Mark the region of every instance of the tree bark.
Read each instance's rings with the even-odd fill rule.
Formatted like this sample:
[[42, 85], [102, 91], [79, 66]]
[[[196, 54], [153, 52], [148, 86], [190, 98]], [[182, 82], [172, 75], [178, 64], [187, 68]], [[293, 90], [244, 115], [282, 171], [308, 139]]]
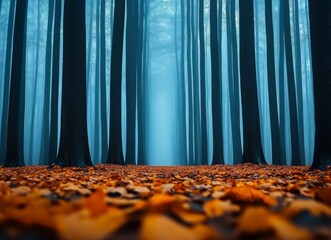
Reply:
[[63, 47], [63, 71], [62, 94], [61, 134], [59, 152], [57, 158], [57, 164], [65, 166], [81, 166], [92, 165], [88, 142], [87, 130], [86, 87], [86, 50], [85, 21], [85, 0], [66, 0], [64, 7]]
[[126, 1], [120, 0], [115, 0], [114, 20], [113, 35], [112, 43], [111, 64], [111, 76], [110, 99], [110, 132], [109, 134], [110, 144], [106, 163], [113, 164], [124, 164], [123, 152], [122, 147], [122, 123], [121, 121], [122, 117], [121, 104], [122, 88], [121, 90], [122, 82], [122, 69], [123, 47], [124, 24], [125, 16], [125, 9]]
[[136, 17], [137, 9], [137, 0], [127, 0], [127, 6], [126, 41], [126, 89], [127, 111], [127, 124], [126, 147], [126, 156], [125, 158], [126, 164], [135, 164], [136, 127], [136, 87], [137, 83], [136, 75], [137, 45], [136, 47], [137, 41], [137, 33], [136, 35], [138, 17]]
[[313, 0], [309, 0], [309, 8], [311, 44], [313, 69], [314, 94], [315, 108], [315, 119], [316, 125], [315, 140], [314, 157], [311, 169], [317, 169], [324, 170], [329, 165], [331, 165], [331, 150], [330, 146], [331, 138], [331, 87], [330, 83], [331, 75], [331, 48], [330, 44], [331, 40], [331, 16], [330, 12], [331, 0], [323, 0], [317, 1]]
[[294, 21], [293, 25], [294, 31], [294, 48], [295, 64], [296, 88], [298, 119], [298, 131], [299, 137], [300, 157], [300, 161], [302, 165], [305, 165], [305, 152], [304, 150], [305, 146], [304, 142], [305, 136], [304, 130], [303, 109], [303, 103], [302, 80], [302, 73], [301, 56], [302, 58], [301, 49], [300, 31], [299, 20], [299, 2], [298, 0], [294, 0], [293, 3], [293, 15]]
[[55, 163], [56, 159], [58, 147], [58, 108], [59, 84], [60, 78], [59, 74], [60, 64], [60, 40], [61, 18], [61, 14], [62, 4], [61, 0], [55, 0], [55, 11], [54, 24], [53, 47], [53, 60], [52, 75], [51, 108], [50, 136], [49, 161], [50, 164]]
[[200, 47], [199, 45], [200, 53], [200, 82], [201, 108], [200, 106], [201, 112], [201, 164], [204, 165], [208, 165], [208, 153], [207, 130], [207, 106], [206, 91], [205, 60], [205, 46], [204, 23], [204, 0], [200, 0], [199, 3], [199, 37]]
[[286, 60], [287, 72], [288, 92], [289, 100], [290, 122], [290, 126], [291, 144], [292, 154], [291, 165], [301, 165], [300, 154], [299, 135], [298, 124], [297, 105], [296, 94], [295, 81], [293, 61], [292, 46], [291, 38], [290, 21], [290, 16], [289, 1], [281, 1], [281, 5], [283, 9], [284, 23], [284, 29], [283, 27], [284, 32], [285, 48]]
[[101, 33], [100, 38], [100, 59], [101, 57], [100, 64], [100, 74], [101, 94], [100, 92], [101, 102], [101, 162], [105, 162], [107, 157], [108, 145], [108, 134], [107, 111], [107, 107], [106, 90], [107, 92], [106, 83], [106, 35], [105, 12], [106, 10], [105, 5], [105, 1], [103, 0], [101, 2], [101, 7], [100, 11], [101, 11], [100, 19], [101, 23], [100, 28], [101, 26], [100, 33]]
[[271, 127], [272, 149], [272, 163], [276, 165], [281, 165], [285, 163], [285, 159], [281, 159], [280, 135], [279, 132], [278, 111], [277, 102], [276, 79], [275, 67], [274, 38], [274, 33], [272, 15], [272, 0], [265, 0], [265, 20], [266, 24], [267, 58], [267, 62], [268, 70], [267, 68], [268, 80], [269, 101], [270, 111], [270, 121]]
[[49, 3], [48, 19], [47, 34], [46, 46], [45, 67], [45, 75], [44, 94], [43, 101], [44, 105], [43, 110], [42, 131], [41, 138], [41, 154], [40, 152], [41, 162], [39, 162], [43, 165], [49, 164], [49, 151], [50, 129], [50, 104], [51, 70], [52, 48], [52, 31], [54, 11], [54, 0], [50, 0]]
[[260, 124], [258, 104], [255, 60], [254, 33], [254, 17], [253, 0], [239, 0], [240, 24], [240, 59], [241, 63], [240, 65], [241, 85], [242, 105], [243, 117], [244, 149], [242, 159], [242, 163], [250, 162], [256, 164], [262, 164], [266, 163], [262, 149], [260, 130]]
[[9, 167], [24, 166], [24, 155], [23, 151], [24, 131], [25, 94], [25, 84], [26, 40], [27, 3], [27, 0], [22, 0], [17, 2], [16, 7], [14, 31], [11, 76], [9, 103], [8, 124], [7, 142], [6, 157], [4, 166]]
[[15, 1], [10, 1], [9, 13], [8, 26], [6, 44], [5, 62], [4, 85], [2, 112], [1, 128], [0, 155], [0, 164], [3, 165], [5, 161], [6, 156], [7, 142], [8, 120], [9, 106], [9, 91], [11, 71], [12, 57], [13, 36], [14, 24]]
[[212, 164], [224, 164], [223, 147], [223, 140], [222, 117], [222, 105], [221, 101], [222, 97], [222, 87], [219, 71], [220, 64], [219, 63], [219, 46], [218, 33], [219, 27], [217, 23], [217, 0], [210, 0], [210, 30], [211, 62], [211, 68], [212, 74], [211, 78], [212, 84], [212, 113], [213, 135], [213, 151]]

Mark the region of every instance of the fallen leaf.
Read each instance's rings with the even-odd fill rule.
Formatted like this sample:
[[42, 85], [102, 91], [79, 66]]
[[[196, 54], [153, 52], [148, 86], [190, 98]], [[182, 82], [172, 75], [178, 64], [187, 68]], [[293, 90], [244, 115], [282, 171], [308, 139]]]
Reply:
[[192, 211], [193, 210], [183, 208], [181, 205], [177, 205], [172, 208], [172, 212], [177, 216], [183, 221], [186, 223], [190, 224], [194, 224], [203, 223], [205, 220], [206, 222], [206, 217], [204, 214]]
[[135, 187], [133, 190], [139, 194], [140, 196], [145, 197], [149, 195], [150, 191], [147, 187]]
[[89, 210], [92, 217], [94, 217], [103, 214], [108, 208], [107, 204], [105, 200], [106, 197], [104, 193], [101, 189], [98, 189], [98, 190], [85, 199], [84, 207]]
[[143, 200], [137, 199], [132, 199], [116, 198], [106, 197], [105, 199], [106, 203], [111, 204], [117, 206], [130, 206], [137, 203], [138, 202]]
[[276, 204], [276, 200], [258, 190], [248, 187], [233, 187], [235, 188], [231, 188], [226, 194], [226, 197], [236, 202], [250, 203], [254, 204], [255, 203], [262, 203], [266, 205], [274, 205]]
[[331, 188], [321, 188], [323, 189], [318, 189], [316, 193], [315, 194], [315, 198], [320, 201], [330, 206], [331, 206]]
[[316, 216], [321, 216], [319, 215], [324, 214], [328, 216], [331, 216], [331, 209], [329, 206], [314, 200], [293, 200], [290, 205], [282, 211], [282, 214], [288, 217], [293, 217], [297, 215], [301, 212], [306, 210], [307, 211]]
[[211, 197], [217, 199], [222, 198], [226, 195], [225, 192], [221, 191], [216, 191], [212, 193]]
[[141, 240], [195, 240], [200, 238], [195, 235], [193, 231], [186, 227], [163, 215], [157, 214], [148, 214], [143, 218], [139, 238]]
[[207, 216], [210, 217], [219, 217], [223, 215], [224, 213], [229, 212], [238, 212], [240, 211], [240, 207], [237, 205], [231, 203], [231, 201], [209, 200], [211, 201], [207, 201], [204, 205], [204, 210]]
[[227, 239], [225, 238], [220, 236], [220, 234], [214, 229], [208, 226], [207, 226], [200, 224], [199, 225], [195, 225], [195, 226], [191, 228], [191, 230], [198, 239], [214, 240]]
[[174, 186], [174, 184], [163, 184], [161, 185], [162, 189], [162, 193], [167, 193], [171, 192], [171, 191]]
[[19, 187], [11, 189], [12, 194], [15, 195], [25, 195], [30, 192], [31, 192], [31, 189], [29, 187], [25, 186], [19, 186]]
[[269, 211], [263, 207], [248, 207], [244, 212], [242, 216], [240, 217], [238, 225], [239, 232], [242, 233], [251, 235], [259, 233], [266, 232], [269, 230], [273, 230], [279, 239], [304, 240], [313, 239], [309, 232], [294, 225], [287, 220]]
[[95, 240], [104, 239], [108, 237], [123, 225], [126, 221], [126, 217], [122, 211], [114, 208], [109, 210], [103, 214], [95, 218], [91, 218], [90, 212], [85, 209], [67, 216], [65, 215], [61, 216], [57, 216], [55, 219], [56, 228], [60, 235], [62, 239], [72, 240]]

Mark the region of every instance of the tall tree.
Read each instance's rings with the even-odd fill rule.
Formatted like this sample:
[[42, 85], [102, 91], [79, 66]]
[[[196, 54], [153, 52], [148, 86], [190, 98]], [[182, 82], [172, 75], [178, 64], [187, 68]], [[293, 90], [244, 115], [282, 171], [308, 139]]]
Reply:
[[194, 1], [187, 1], [186, 4], [186, 35], [187, 39], [186, 48], [186, 60], [187, 72], [188, 104], [187, 102], [188, 110], [188, 125], [187, 129], [188, 133], [188, 157], [189, 165], [193, 165], [194, 163], [194, 152], [193, 119], [193, 95], [192, 64], [192, 25], [191, 10], [193, 2]]
[[239, 0], [240, 26], [240, 63], [241, 89], [242, 101], [244, 144], [244, 149], [242, 159], [242, 163], [248, 162], [258, 164], [266, 163], [262, 149], [260, 130], [260, 124], [257, 93], [257, 87], [255, 67], [254, 34], [254, 15], [253, 0]]
[[[37, 88], [38, 84], [39, 68], [39, 64], [40, 46], [39, 42], [41, 33], [40, 34], [41, 23], [40, 25], [41, 19], [41, 1], [39, 0], [37, 2], [37, 12], [38, 10], [37, 19], [37, 38], [35, 64], [34, 68], [35, 72], [34, 77], [34, 90], [32, 98], [32, 111], [30, 133], [29, 141], [30, 143], [29, 152], [29, 156], [28, 161], [32, 163], [33, 161], [34, 156], [33, 156], [35, 145], [35, 118], [38, 110], [37, 105]], [[39, 162], [40, 164], [40, 151], [37, 156], [35, 162]]]
[[106, 26], [105, 17], [106, 9], [105, 7], [106, 1], [102, 0], [101, 2], [100, 27], [100, 63], [100, 77], [101, 91], [100, 95], [101, 107], [101, 162], [105, 162], [107, 157], [108, 145], [108, 135], [107, 112], [107, 105], [106, 90], [107, 92], [106, 83]]
[[274, 41], [274, 32], [272, 14], [272, 0], [265, 0], [265, 19], [266, 25], [267, 59], [267, 63], [268, 85], [269, 96], [270, 116], [271, 131], [272, 145], [272, 163], [277, 165], [281, 165], [285, 164], [285, 159], [281, 159], [280, 135], [279, 131], [278, 112], [277, 100], [276, 81], [275, 59], [274, 46], [275, 46]]
[[200, 105], [200, 96], [199, 91], [200, 79], [200, 68], [201, 64], [199, 64], [199, 21], [198, 23], [199, 15], [199, 5], [193, 1], [191, 11], [192, 33], [192, 70], [193, 92], [193, 104], [192, 108], [193, 112], [192, 117], [193, 115], [193, 124], [192, 128], [194, 140], [193, 148], [194, 152], [194, 164], [196, 165], [201, 164], [201, 123], [200, 116], [201, 112]]
[[9, 104], [8, 125], [7, 142], [6, 157], [4, 166], [16, 167], [24, 165], [23, 143], [24, 135], [24, 123], [25, 101], [25, 84], [26, 40], [27, 3], [27, 0], [20, 0], [22, 1], [17, 1], [16, 6], [14, 30], [13, 44], [12, 61], [11, 76], [10, 89]]
[[212, 113], [213, 135], [213, 151], [212, 164], [224, 164], [223, 147], [223, 140], [222, 117], [222, 106], [221, 102], [222, 96], [221, 94], [222, 90], [222, 86], [219, 71], [220, 64], [219, 63], [219, 45], [220, 39], [218, 39], [218, 35], [219, 27], [217, 23], [217, 0], [210, 0], [210, 35], [211, 57], [211, 68], [212, 74], [211, 78], [212, 98]]
[[79, 166], [92, 165], [89, 149], [87, 133], [86, 82], [86, 47], [85, 24], [85, 0], [66, 0], [64, 6], [63, 48], [63, 71], [62, 94], [61, 130], [59, 152], [57, 158], [57, 163], [66, 166]]
[[95, 72], [95, 84], [94, 99], [95, 97], [94, 106], [95, 115], [94, 134], [94, 149], [93, 153], [95, 162], [99, 162], [100, 150], [100, 119], [101, 121], [100, 114], [100, 61], [100, 0], [97, 0], [96, 3], [96, 47], [96, 54], [95, 59], [96, 57]]
[[284, 71], [285, 67], [285, 63], [284, 58], [285, 60], [284, 39], [284, 33], [283, 35], [284, 29], [284, 11], [282, 5], [283, 5], [283, 1], [279, 1], [279, 33], [278, 31], [279, 37], [279, 61], [278, 65], [279, 87], [279, 122], [280, 142], [281, 150], [280, 155], [281, 153], [281, 158], [286, 164], [286, 147], [285, 120], [285, 76]]
[[127, 164], [135, 164], [136, 126], [136, 84], [136, 78], [137, 44], [137, 36], [136, 32], [138, 27], [137, 25], [138, 19], [138, 4], [137, 0], [127, 0], [127, 6], [126, 43], [126, 85], [127, 119], [127, 124], [126, 147], [126, 155], [125, 159]]
[[55, 0], [55, 9], [53, 43], [52, 77], [51, 104], [50, 130], [49, 153], [49, 163], [54, 163], [56, 160], [58, 145], [58, 105], [59, 87], [60, 75], [59, 77], [60, 61], [60, 41], [61, 19], [62, 4], [61, 0]]
[[8, 117], [9, 101], [9, 91], [11, 71], [12, 59], [13, 32], [15, 7], [15, 1], [10, 1], [9, 12], [8, 26], [6, 43], [5, 64], [4, 82], [2, 112], [1, 128], [0, 151], [0, 164], [4, 164], [5, 159], [6, 155], [7, 141]]
[[299, 143], [300, 149], [300, 160], [301, 164], [305, 165], [305, 160], [304, 141], [305, 137], [304, 130], [303, 107], [303, 102], [302, 79], [302, 64], [301, 57], [302, 59], [301, 48], [300, 32], [299, 15], [299, 0], [294, 0], [292, 5], [293, 9], [293, 18], [294, 40], [294, 47], [295, 65], [296, 87], [297, 104], [298, 124]]
[[[90, 5], [89, 12], [89, 18], [88, 31], [88, 35], [87, 54], [87, 77], [88, 81], [87, 86], [87, 94], [88, 92], [87, 100], [87, 104], [91, 107], [93, 103], [92, 99], [94, 94], [90, 94], [92, 93], [92, 79], [93, 81], [92, 72], [92, 45], [93, 39], [92, 35], [94, 27], [93, 21], [94, 17], [94, 8], [97, 4], [93, 4], [93, 1], [89, 1], [89, 7]], [[93, 126], [94, 123], [96, 119], [93, 115], [94, 114], [89, 114], [88, 118], [88, 122]], [[94, 138], [92, 144], [91, 148], [93, 148], [94, 142]]]
[[139, 14], [138, 25], [139, 27], [138, 36], [137, 67], [137, 107], [138, 145], [138, 153], [137, 160], [138, 164], [143, 165], [147, 164], [146, 147], [146, 140], [147, 133], [146, 122], [146, 118], [148, 107], [148, 102], [146, 97], [147, 91], [146, 92], [147, 87], [148, 69], [149, 62], [148, 59], [149, 39], [147, 34], [148, 32], [148, 22], [149, 2], [145, 0], [141, 0], [139, 4]]
[[296, 94], [295, 81], [293, 61], [292, 44], [291, 39], [290, 18], [290, 14], [289, 1], [280, 1], [281, 7], [283, 8], [284, 26], [283, 30], [284, 30], [285, 51], [286, 59], [287, 74], [288, 90], [289, 101], [290, 121], [290, 126], [291, 144], [292, 154], [291, 165], [301, 165], [300, 156], [299, 133], [298, 126], [297, 103]]
[[236, 5], [233, 0], [230, 4], [230, 15], [231, 35], [232, 39], [231, 43], [232, 57], [232, 66], [233, 80], [231, 85], [232, 89], [230, 93], [233, 97], [231, 107], [231, 123], [232, 127], [233, 149], [233, 161], [235, 164], [240, 163], [242, 155], [241, 134], [240, 127], [241, 129], [240, 108], [240, 96], [239, 75], [238, 48], [237, 37], [236, 14]]
[[204, 0], [200, 0], [199, 3], [199, 39], [200, 47], [199, 45], [200, 53], [200, 80], [201, 110], [201, 164], [204, 165], [208, 165], [208, 152], [207, 131], [207, 109], [206, 86], [206, 81], [205, 72], [206, 74], [205, 65], [205, 51], [204, 18]]
[[41, 160], [41, 164], [49, 164], [49, 151], [50, 129], [50, 100], [51, 82], [52, 48], [52, 37], [54, 9], [54, 0], [50, 0], [48, 8], [48, 21], [47, 28], [46, 45], [45, 68], [45, 76], [44, 93], [43, 104], [44, 102], [43, 111], [42, 127], [41, 142], [41, 155], [40, 153]]
[[316, 125], [314, 157], [311, 169], [319, 169], [324, 170], [326, 166], [331, 165], [331, 151], [330, 147], [331, 137], [331, 90], [330, 86], [331, 72], [331, 47], [329, 43], [331, 42], [331, 17], [330, 12], [331, 0], [323, 0], [317, 1], [313, 0], [309, 0], [310, 33], [311, 37], [311, 45], [313, 69], [315, 112], [315, 121]]
[[178, 113], [180, 121], [178, 125], [179, 133], [179, 150], [180, 154], [181, 164], [184, 165], [188, 164], [187, 153], [187, 139], [186, 116], [186, 102], [185, 79], [185, 5], [184, 0], [180, 0], [180, 13], [181, 17], [180, 38], [181, 43], [180, 46], [180, 72], [178, 80], [178, 92], [179, 100], [178, 109]]
[[111, 58], [111, 77], [110, 100], [110, 134], [109, 132], [110, 144], [107, 159], [107, 163], [116, 164], [124, 164], [123, 152], [122, 147], [122, 125], [121, 121], [122, 117], [121, 108], [121, 100], [122, 92], [121, 88], [122, 84], [122, 70], [123, 46], [124, 25], [125, 15], [125, 1], [121, 0], [115, 0], [114, 20], [113, 29], [112, 49]]

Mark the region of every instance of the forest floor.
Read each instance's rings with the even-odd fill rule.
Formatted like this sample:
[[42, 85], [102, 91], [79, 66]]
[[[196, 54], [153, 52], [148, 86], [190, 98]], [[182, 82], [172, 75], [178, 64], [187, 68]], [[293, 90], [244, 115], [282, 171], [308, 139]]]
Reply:
[[44, 166], [13, 168], [0, 168], [0, 239], [131, 239], [154, 240], [232, 239], [331, 239], [331, 167], [324, 171], [308, 171], [308, 167], [297, 167], [245, 164], [233, 166], [224, 165], [208, 166], [174, 167], [130, 166], [98, 165], [85, 168], [63, 168], [56, 166], [49, 168]]

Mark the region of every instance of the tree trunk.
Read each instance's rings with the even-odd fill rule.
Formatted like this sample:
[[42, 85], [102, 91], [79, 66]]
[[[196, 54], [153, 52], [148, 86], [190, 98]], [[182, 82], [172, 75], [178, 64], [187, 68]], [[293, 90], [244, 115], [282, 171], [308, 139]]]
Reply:
[[52, 48], [52, 28], [53, 24], [54, 4], [54, 0], [50, 0], [49, 3], [48, 19], [47, 34], [46, 46], [45, 69], [45, 75], [44, 94], [43, 101], [44, 105], [43, 110], [42, 131], [41, 138], [41, 151], [40, 155], [41, 159], [41, 165], [49, 164], [49, 149], [50, 131], [50, 127], [49, 123], [50, 119], [50, 100], [51, 70]]
[[207, 130], [207, 104], [206, 91], [205, 60], [205, 46], [204, 23], [204, 0], [200, 0], [199, 3], [199, 26], [200, 58], [200, 81], [201, 109], [201, 164], [204, 165], [208, 165], [208, 153]]
[[241, 86], [242, 104], [243, 118], [244, 140], [244, 150], [242, 158], [242, 163], [250, 162], [256, 164], [262, 164], [266, 163], [262, 149], [260, 130], [260, 124], [258, 104], [255, 60], [254, 41], [254, 17], [253, 0], [239, 0], [240, 24], [240, 57], [241, 65], [240, 63]]
[[193, 88], [193, 104], [192, 108], [193, 112], [192, 114], [193, 118], [193, 124], [192, 128], [193, 132], [194, 140], [193, 148], [194, 152], [194, 165], [198, 165], [201, 164], [201, 126], [200, 115], [201, 111], [200, 110], [199, 81], [200, 74], [199, 73], [199, 52], [198, 54], [199, 48], [199, 35], [198, 37], [199, 28], [198, 21], [195, 21], [196, 18], [199, 18], [198, 13], [198, 5], [192, 2], [191, 14], [192, 30], [192, 56], [193, 62], [192, 60]]
[[100, 28], [101, 26], [100, 45], [100, 59], [101, 57], [100, 64], [100, 72], [101, 96], [100, 94], [101, 100], [101, 153], [101, 162], [105, 162], [107, 157], [108, 145], [108, 134], [107, 111], [107, 107], [106, 90], [107, 92], [106, 83], [106, 35], [105, 12], [106, 10], [105, 5], [105, 1], [103, 0], [101, 2], [101, 7], [100, 11], [101, 11], [100, 19], [101, 23]]
[[324, 170], [329, 165], [331, 165], [331, 150], [330, 146], [331, 138], [331, 87], [330, 83], [331, 75], [331, 48], [330, 44], [331, 40], [331, 16], [330, 12], [331, 0], [323, 0], [317, 1], [313, 0], [309, 0], [309, 8], [311, 44], [313, 69], [314, 90], [315, 112], [315, 120], [316, 124], [314, 158], [311, 169], [317, 169]]
[[236, 7], [235, 2], [231, 2], [230, 7], [230, 16], [232, 43], [231, 41], [232, 59], [233, 83], [232, 81], [233, 102], [231, 110], [231, 115], [232, 119], [231, 119], [233, 143], [233, 163], [236, 164], [240, 163], [242, 156], [241, 132], [240, 109], [239, 75], [238, 56], [238, 45], [237, 41], [236, 20]]
[[299, 2], [298, 0], [294, 0], [293, 3], [293, 12], [294, 22], [293, 26], [294, 30], [294, 44], [295, 64], [296, 88], [298, 119], [299, 146], [300, 148], [300, 161], [302, 165], [305, 165], [305, 159], [304, 142], [305, 136], [304, 131], [303, 108], [303, 100], [302, 83], [302, 79], [301, 54], [300, 28], [299, 23]]
[[139, 53], [138, 58], [140, 62], [137, 71], [138, 76], [137, 87], [137, 94], [138, 124], [138, 161], [137, 159], [139, 165], [147, 165], [146, 146], [146, 138], [147, 134], [146, 129], [147, 103], [146, 96], [147, 92], [146, 89], [147, 89], [148, 67], [147, 52], [148, 54], [148, 39], [147, 35], [148, 31], [148, 23], [147, 19], [148, 17], [149, 5], [148, 1], [143, 0], [140, 2], [139, 23], [139, 34], [141, 34], [138, 38], [140, 41], [138, 45]]
[[7, 142], [8, 120], [9, 102], [9, 91], [11, 71], [12, 57], [13, 34], [14, 19], [15, 7], [15, 0], [10, 2], [9, 12], [8, 27], [7, 34], [6, 47], [5, 62], [4, 85], [2, 112], [1, 128], [0, 155], [0, 164], [3, 165], [5, 161], [6, 156]]
[[126, 148], [126, 159], [125, 157], [126, 164], [135, 164], [136, 126], [136, 68], [137, 52], [136, 41], [137, 37], [136, 33], [137, 27], [136, 25], [138, 20], [136, 16], [137, 10], [137, 0], [127, 0], [127, 8], [126, 35], [126, 89], [127, 111], [127, 125]]
[[49, 146], [50, 144], [49, 153], [49, 163], [51, 164], [56, 161], [58, 141], [58, 105], [59, 87], [60, 75], [59, 77], [60, 61], [60, 40], [61, 18], [61, 14], [62, 4], [61, 0], [55, 0], [55, 12], [54, 23], [53, 46], [53, 56], [52, 79], [51, 103], [51, 107], [50, 139]]
[[287, 72], [288, 92], [289, 100], [290, 122], [291, 144], [292, 152], [292, 156], [291, 165], [301, 165], [300, 156], [299, 133], [298, 128], [297, 102], [296, 97], [296, 93], [294, 72], [293, 63], [292, 44], [291, 39], [290, 20], [290, 16], [289, 1], [280, 1], [283, 9], [284, 23], [284, 36], [285, 44], [286, 60]]
[[220, 68], [219, 59], [219, 46], [218, 33], [219, 27], [217, 23], [217, 0], [210, 0], [210, 31], [211, 63], [211, 68], [212, 74], [211, 78], [212, 90], [212, 113], [213, 135], [213, 151], [212, 164], [224, 164], [223, 147], [223, 140], [222, 117], [222, 106], [221, 102], [222, 96], [222, 88], [221, 81], [219, 73], [219, 66]]
[[6, 157], [4, 166], [10, 167], [23, 166], [24, 164], [23, 142], [24, 138], [24, 123], [25, 101], [25, 80], [26, 34], [27, 8], [27, 0], [22, 0], [17, 2], [16, 6], [15, 21], [13, 43], [12, 64], [9, 103], [8, 126]]
[[109, 137], [110, 141], [110, 145], [107, 158], [107, 163], [114, 164], [124, 164], [124, 161], [122, 147], [122, 125], [121, 121], [122, 117], [121, 108], [121, 101], [122, 92], [121, 88], [122, 84], [122, 69], [123, 47], [124, 24], [125, 16], [125, 1], [121, 0], [115, 0], [114, 20], [113, 35], [112, 43], [111, 64], [111, 77], [110, 100], [110, 133]]
[[187, 43], [186, 55], [187, 61], [187, 73], [188, 95], [188, 147], [188, 157], [189, 165], [194, 165], [194, 149], [193, 143], [194, 145], [193, 132], [193, 96], [192, 75], [192, 38], [191, 34], [192, 34], [191, 12], [191, 4], [194, 2], [188, 1], [187, 2], [186, 8], [187, 14], [186, 19], [187, 19], [186, 23]]
[[270, 116], [271, 132], [272, 144], [272, 163], [276, 165], [280, 165], [284, 164], [285, 160], [281, 158], [280, 137], [279, 130], [278, 113], [277, 100], [276, 81], [275, 66], [274, 39], [274, 35], [272, 13], [272, 0], [265, 0], [265, 19], [266, 25], [267, 57], [267, 61], [268, 87], [269, 96]]
[[86, 52], [85, 21], [85, 0], [72, 0], [70, 1], [65, 1], [64, 9], [63, 46], [63, 71], [62, 94], [61, 134], [59, 152], [57, 159], [58, 164], [66, 166], [79, 166], [92, 165], [89, 149], [87, 131], [86, 96]]
[[279, 4], [279, 70], [279, 116], [279, 123], [280, 140], [281, 150], [281, 154], [280, 159], [284, 162], [280, 163], [283, 165], [286, 164], [286, 146], [285, 125], [285, 79], [284, 72], [285, 66], [284, 57], [285, 53], [284, 48], [284, 15], [284, 11], [282, 7], [283, 1], [280, 1]]
[[93, 150], [94, 162], [96, 163], [100, 162], [100, 158], [99, 160], [100, 154], [100, 116], [100, 84], [100, 0], [97, 0], [96, 5], [96, 58], [95, 81], [95, 88], [94, 95], [95, 99], [94, 106], [95, 115], [94, 134], [94, 152]]
[[179, 143], [181, 164], [183, 165], [187, 165], [188, 163], [187, 152], [187, 137], [186, 114], [186, 102], [185, 79], [185, 5], [184, 0], [181, 0], [180, 4], [181, 12], [181, 37], [180, 60], [180, 79], [178, 79], [179, 97], [179, 102], [178, 107], [180, 119], [179, 126], [180, 124], [179, 131], [180, 129], [179, 137], [180, 145]]
[[[34, 92], [32, 98], [32, 112], [30, 134], [29, 141], [30, 145], [29, 150], [29, 154], [28, 161], [32, 163], [33, 161], [34, 155], [33, 157], [34, 149], [34, 143], [35, 145], [34, 139], [35, 133], [34, 135], [35, 129], [34, 130], [35, 122], [35, 118], [37, 110], [38, 110], [36, 106], [37, 91], [39, 66], [39, 55], [40, 49], [39, 44], [37, 44], [36, 57], [36, 62], [34, 67], [35, 71], [34, 82]], [[40, 8], [41, 3], [40, 0], [38, 0], [37, 3], [38, 14], [37, 19], [37, 26], [38, 24], [37, 31], [37, 40], [39, 43], [40, 39], [40, 25], [41, 6]], [[36, 162], [40, 163], [40, 151], [38, 157], [35, 162]]]

